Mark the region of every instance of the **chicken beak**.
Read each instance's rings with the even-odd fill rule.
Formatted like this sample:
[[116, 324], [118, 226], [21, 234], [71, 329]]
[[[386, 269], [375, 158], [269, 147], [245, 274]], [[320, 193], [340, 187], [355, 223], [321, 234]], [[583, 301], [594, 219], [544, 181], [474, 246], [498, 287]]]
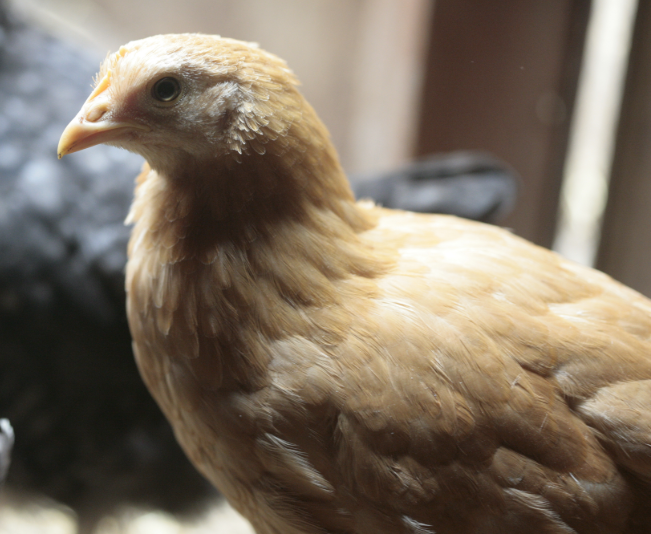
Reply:
[[120, 138], [128, 131], [138, 130], [151, 131], [148, 127], [131, 121], [117, 120], [111, 114], [112, 101], [107, 90], [110, 85], [110, 71], [109, 71], [86, 101], [79, 112], [67, 126], [61, 136], [57, 150], [59, 160], [65, 155]]

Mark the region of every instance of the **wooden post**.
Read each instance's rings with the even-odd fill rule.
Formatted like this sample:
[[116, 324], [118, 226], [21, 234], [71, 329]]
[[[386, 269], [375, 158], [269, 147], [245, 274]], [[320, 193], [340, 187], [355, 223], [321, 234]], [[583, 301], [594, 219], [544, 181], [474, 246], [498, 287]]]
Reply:
[[609, 195], [602, 226], [602, 236], [597, 259], [597, 267], [619, 280], [651, 297], [651, 3], [641, 0], [638, 5], [619, 123], [610, 181]]
[[511, 164], [524, 180], [516, 210], [504, 223], [517, 233], [542, 245], [550, 246], [553, 238], [571, 113], [573, 107], [590, 8], [590, 0], [557, 0], [542, 2], [526, 0], [501, 0], [497, 2], [474, 0], [437, 0], [435, 4], [416, 155], [460, 149], [485, 149]]

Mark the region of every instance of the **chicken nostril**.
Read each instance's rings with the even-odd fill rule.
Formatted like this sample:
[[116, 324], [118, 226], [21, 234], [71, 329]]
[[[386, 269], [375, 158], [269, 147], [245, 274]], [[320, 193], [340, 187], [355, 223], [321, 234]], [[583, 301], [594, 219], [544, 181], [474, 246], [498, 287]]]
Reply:
[[87, 114], [85, 119], [89, 122], [96, 122], [105, 114], [108, 109], [105, 105], [102, 105], [93, 107]]

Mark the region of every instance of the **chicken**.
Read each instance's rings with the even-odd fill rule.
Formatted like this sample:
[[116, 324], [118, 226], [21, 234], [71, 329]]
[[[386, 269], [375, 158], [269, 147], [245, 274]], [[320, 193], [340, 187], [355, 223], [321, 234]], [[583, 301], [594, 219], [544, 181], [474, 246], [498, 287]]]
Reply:
[[59, 157], [104, 142], [142, 155], [146, 160], [128, 220], [134, 222], [127, 269], [128, 314], [137, 364], [147, 386], [173, 426], [177, 438], [192, 462], [252, 524], [259, 534], [594, 533], [651, 533], [651, 302], [599, 272], [573, 264], [502, 229], [456, 218], [394, 211], [355, 201], [324, 126], [298, 91], [296, 79], [283, 61], [251, 44], [210, 36], [186, 34], [153, 37], [127, 44], [103, 63], [93, 93], [60, 137]]

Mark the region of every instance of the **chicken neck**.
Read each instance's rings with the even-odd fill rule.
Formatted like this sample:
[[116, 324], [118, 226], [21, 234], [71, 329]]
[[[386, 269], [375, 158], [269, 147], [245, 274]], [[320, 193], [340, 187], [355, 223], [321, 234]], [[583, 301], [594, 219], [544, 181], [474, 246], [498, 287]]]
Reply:
[[298, 146], [298, 154], [275, 153], [273, 143], [268, 143], [266, 154], [240, 154], [209, 160], [201, 166], [189, 159], [177, 166], [174, 176], [150, 170], [141, 176], [130, 218], [136, 221], [131, 242], [127, 284], [131, 326], [142, 330], [152, 344], [160, 345], [162, 354], [185, 356], [197, 377], [226, 388], [253, 388], [261, 386], [270, 357], [268, 343], [284, 338], [313, 335], [316, 327], [312, 313], [340, 300], [340, 282], [352, 276], [372, 278], [384, 268], [360, 238], [360, 233], [374, 224], [369, 215], [355, 204], [349, 186], [329, 144], [316, 156]]

